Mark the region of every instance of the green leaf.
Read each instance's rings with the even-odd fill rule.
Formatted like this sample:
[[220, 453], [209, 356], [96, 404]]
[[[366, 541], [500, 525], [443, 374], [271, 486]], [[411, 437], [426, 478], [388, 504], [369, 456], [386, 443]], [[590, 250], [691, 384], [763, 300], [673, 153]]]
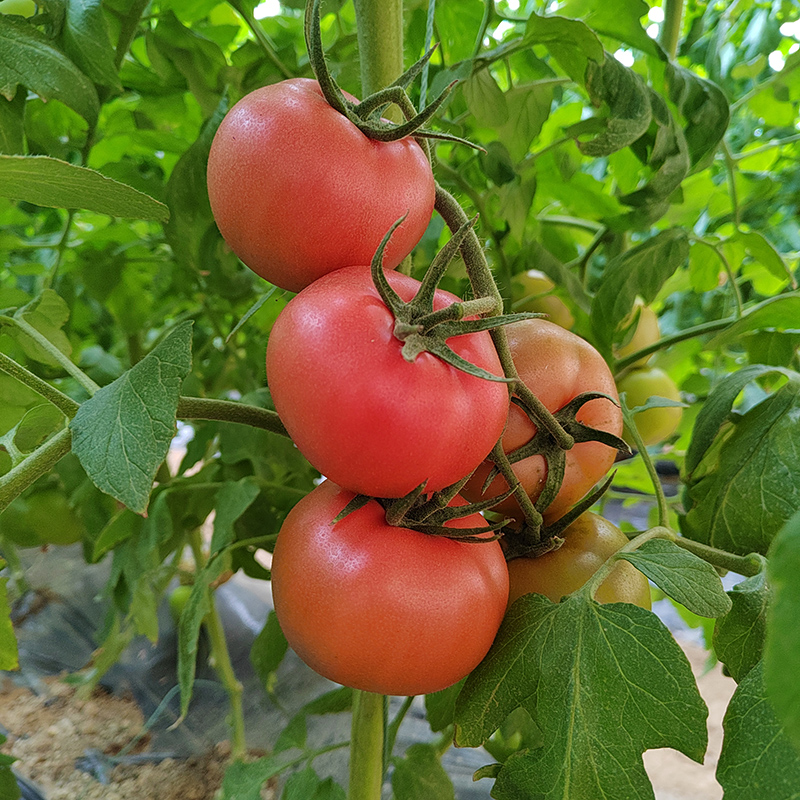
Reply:
[[759, 663], [743, 678], [731, 700], [723, 721], [724, 735], [723, 745], [716, 772], [717, 778], [724, 790], [725, 800], [754, 800], [760, 798], [771, 800], [800, 800], [800, 758], [777, 718], [765, 693], [763, 664]]
[[112, 518], [102, 530], [94, 543], [92, 555], [92, 563], [98, 563], [105, 554], [109, 552], [123, 542], [135, 536], [141, 528], [142, 520], [141, 516], [124, 507], [116, 514]]
[[176, 429], [176, 412], [182, 382], [191, 368], [191, 322], [180, 324], [147, 356], [117, 380], [100, 390], [82, 405], [71, 423], [73, 451], [92, 480], [99, 488], [136, 512], [142, 513], [146, 510], [156, 471], [166, 456]]
[[773, 538], [800, 507], [800, 451], [796, 448], [797, 420], [800, 413], [800, 376], [797, 376], [740, 417], [720, 435], [719, 445], [709, 449], [703, 461], [687, 480], [684, 502], [687, 512], [681, 519], [681, 531], [688, 537], [722, 549], [745, 555], [755, 552], [766, 553]]
[[44, 101], [55, 99], [60, 101], [78, 113], [92, 126], [96, 124], [99, 111], [99, 102], [94, 85], [68, 58], [55, 48], [47, 37], [25, 20], [11, 15], [0, 14], [0, 50], [3, 54], [3, 59], [0, 63], [0, 94], [10, 100], [14, 97], [19, 85], [38, 95]]
[[[18, 800], [20, 797], [20, 788], [16, 779], [11, 769], [11, 764], [18, 759], [4, 754], [0, 754], [0, 796], [5, 800]], [[6, 741], [6, 737], [0, 733], [0, 746]]]
[[178, 681], [180, 689], [180, 704], [182, 717], [186, 715], [193, 691], [199, 637], [203, 621], [211, 609], [211, 586], [222, 574], [227, 566], [225, 557], [211, 558], [201, 571], [195, 575], [195, 579], [190, 596], [180, 618], [178, 628]]
[[606, 266], [601, 285], [592, 302], [590, 318], [599, 350], [609, 352], [616, 330], [629, 313], [638, 294], [647, 303], [652, 302], [665, 282], [688, 257], [689, 247], [686, 234], [682, 229], [674, 228], [659, 233], [610, 261]]
[[38, 405], [28, 411], [16, 427], [13, 439], [14, 446], [22, 453], [31, 453], [51, 436], [64, 427], [65, 419], [62, 411], [47, 403]]
[[[62, 329], [70, 315], [70, 309], [66, 302], [53, 289], [45, 289], [42, 293], [17, 313], [22, 319], [33, 327], [67, 357], [72, 353], [72, 345]], [[29, 357], [49, 366], [60, 367], [60, 363], [50, 351], [28, 336], [26, 332], [15, 327], [8, 327], [7, 332], [15, 338]]]
[[0, 157], [0, 194], [5, 197], [47, 207], [73, 209], [83, 209], [113, 216], [164, 221], [168, 218], [169, 212], [166, 206], [147, 195], [127, 185], [106, 177], [97, 171], [45, 156], [4, 156]]
[[275, 744], [275, 751], [279, 752], [294, 748], [302, 748], [306, 747], [307, 727], [306, 719], [310, 715], [319, 715], [331, 713], [341, 713], [352, 710], [352, 689], [344, 686], [327, 692], [308, 703], [300, 709], [281, 732]]
[[393, 759], [394, 769], [392, 776], [392, 787], [395, 800], [454, 800], [455, 796], [453, 784], [440, 762], [435, 747], [430, 744], [417, 743], [410, 746], [402, 759], [397, 758]]
[[767, 573], [773, 592], [772, 602], [768, 612], [767, 632], [764, 656], [764, 675], [767, 692], [778, 717], [785, 727], [786, 732], [796, 745], [800, 747], [800, 685], [797, 680], [800, 669], [800, 628], [797, 623], [800, 612], [800, 513], [799, 511], [787, 523], [775, 538], [769, 552], [768, 568]]
[[666, 78], [670, 100], [676, 105], [687, 123], [684, 131], [692, 166], [697, 169], [705, 165], [713, 156], [727, 128], [730, 118], [730, 109], [724, 93], [715, 83], [671, 61], [666, 66]]
[[288, 766], [287, 762], [280, 760], [274, 756], [267, 756], [252, 762], [246, 763], [238, 760], [232, 761], [226, 770], [222, 784], [220, 800], [262, 800], [261, 789], [265, 782], [281, 772]]
[[[769, 374], [782, 372], [778, 369], [761, 365], [750, 365], [726, 376], [714, 389], [705, 402], [696, 419], [689, 448], [685, 460], [685, 470], [690, 481], [693, 473], [708, 450], [713, 444], [721, 427], [730, 420], [731, 412], [736, 398], [748, 383]], [[784, 370], [783, 374], [791, 375]]]
[[10, 100], [0, 96], [0, 153], [7, 154], [23, 154], [25, 149], [24, 136], [24, 126], [23, 122], [26, 94], [24, 90], [19, 90]]
[[728, 594], [732, 602], [731, 611], [723, 618], [717, 621], [713, 635], [714, 650], [720, 661], [724, 663], [732, 677], [738, 682], [761, 660], [765, 639], [767, 610], [770, 599], [770, 591], [766, 578], [766, 570], [736, 585]]
[[218, 491], [216, 503], [216, 511], [210, 550], [212, 555], [226, 548], [233, 542], [235, 537], [234, 524], [250, 506], [259, 494], [260, 488], [252, 478], [247, 477], [237, 482], [226, 482]]
[[740, 340], [742, 336], [753, 331], [763, 330], [793, 333], [800, 333], [800, 295], [792, 294], [770, 298], [757, 305], [752, 307], [736, 322], [711, 339], [705, 346], [710, 350], [718, 350], [722, 347], [736, 341]]
[[656, 616], [631, 604], [599, 605], [578, 594], [555, 605], [540, 595], [524, 595], [511, 606], [488, 656], [468, 678], [456, 706], [456, 744], [475, 747], [487, 739], [511, 711], [523, 703], [543, 733], [544, 747], [510, 756], [500, 773], [492, 794], [500, 800], [530, 796], [528, 787], [535, 786], [540, 800], [612, 797], [616, 800], [636, 800], [653, 795], [640, 755], [649, 748], [672, 747], [701, 763], [707, 746], [706, 710], [685, 655]]
[[425, 696], [426, 717], [433, 732], [441, 732], [454, 722], [456, 699], [462, 688], [464, 682], [463, 680], [445, 689]]
[[270, 611], [264, 626], [253, 642], [250, 653], [250, 661], [262, 684], [270, 690], [275, 680], [275, 674], [288, 649], [288, 644], [278, 622], [277, 617], [274, 611]]
[[334, 782], [332, 778], [320, 779], [312, 767], [308, 766], [303, 770], [294, 774], [287, 780], [281, 795], [281, 800], [345, 800], [346, 795], [344, 789]]
[[611, 37], [651, 55], [659, 55], [661, 51], [655, 41], [649, 37], [641, 24], [640, 19], [649, 13], [649, 5], [643, 0], [615, 0], [614, 4], [603, 0], [567, 0], [558, 9], [565, 16], [583, 19], [595, 32]]
[[731, 608], [731, 602], [724, 590], [718, 574], [710, 564], [672, 542], [662, 539], [654, 539], [647, 542], [635, 552], [622, 554], [618, 557], [630, 562], [669, 596], [699, 616], [716, 618], [727, 614]]
[[[587, 65], [586, 86], [593, 104], [599, 106], [605, 103], [608, 107], [608, 117], [596, 118], [592, 121], [602, 125], [601, 132], [591, 140], [578, 142], [579, 149], [587, 155], [596, 157], [608, 155], [632, 144], [648, 131], [652, 117], [649, 90], [637, 73], [619, 63], [613, 56], [607, 54], [602, 65], [590, 60]], [[583, 127], [573, 126], [572, 132], [580, 131]]]
[[489, 127], [501, 126], [509, 120], [509, 112], [505, 96], [487, 67], [476, 72], [463, 84], [463, 92], [468, 108], [479, 124]]
[[519, 161], [527, 154], [531, 144], [539, 134], [545, 121], [549, 115], [553, 99], [553, 86], [534, 83], [529, 85], [520, 84], [508, 90], [504, 95], [507, 112], [507, 121], [502, 125], [497, 121], [495, 122], [501, 142], [505, 143], [514, 160]]
[[[0, 578], [0, 670], [15, 670], [19, 668], [18, 651], [16, 638], [10, 615], [11, 611], [8, 598], [7, 589], [8, 578]], [[0, 559], [0, 569], [6, 565]]]
[[112, 45], [102, 7], [102, 0], [68, 0], [65, 9], [66, 13], [62, 36], [65, 52], [86, 75], [98, 85], [110, 87], [118, 92], [122, 90], [115, 64], [115, 50]]
[[577, 83], [582, 84], [585, 78], [588, 59], [602, 64], [604, 57], [603, 47], [595, 33], [582, 21], [561, 16], [540, 16], [533, 12], [529, 18], [525, 28], [524, 42], [528, 44], [543, 44], [566, 73]]

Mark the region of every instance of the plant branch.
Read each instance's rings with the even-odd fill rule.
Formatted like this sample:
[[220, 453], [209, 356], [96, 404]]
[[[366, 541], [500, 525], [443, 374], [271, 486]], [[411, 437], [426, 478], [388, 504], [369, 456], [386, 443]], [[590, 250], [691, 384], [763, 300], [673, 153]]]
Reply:
[[384, 769], [385, 700], [383, 695], [354, 689], [353, 702], [350, 756], [348, 800], [380, 800]]
[[671, 61], [675, 59], [677, 52], [680, 36], [683, 13], [684, 0], [664, 0], [664, 20], [661, 26], [659, 36], [659, 42], [667, 54]]
[[183, 419], [198, 419], [235, 422], [266, 430], [289, 438], [289, 435], [276, 412], [255, 406], [230, 401], [192, 397], [181, 397], [178, 404], [177, 417]]
[[41, 476], [47, 474], [59, 460], [70, 452], [71, 446], [71, 432], [69, 428], [65, 428], [36, 450], [0, 478], [0, 513], [4, 510], [19, 494]]
[[277, 54], [276, 48], [262, 27], [240, 0], [229, 0], [229, 4], [241, 17], [253, 34], [257, 42], [267, 57], [275, 66], [284, 78], [290, 78], [294, 77], [293, 73], [285, 66]]
[[0, 353], [0, 370], [22, 383], [59, 409], [70, 419], [76, 414], [80, 404], [31, 372], [3, 353]]

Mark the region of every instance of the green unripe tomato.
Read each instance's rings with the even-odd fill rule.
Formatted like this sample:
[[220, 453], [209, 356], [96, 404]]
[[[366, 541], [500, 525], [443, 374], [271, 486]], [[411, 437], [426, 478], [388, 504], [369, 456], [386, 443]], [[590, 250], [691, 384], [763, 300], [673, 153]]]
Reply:
[[[578, 590], [588, 581], [610, 556], [627, 544], [628, 538], [616, 525], [596, 514], [587, 511], [563, 531], [564, 544], [558, 549], [537, 558], [515, 558], [508, 563], [510, 587], [509, 606], [523, 594], [536, 593], [546, 596], [553, 602], [559, 602], [561, 598]], [[594, 599], [601, 603], [628, 602], [650, 610], [651, 602], [649, 584], [646, 577], [627, 561], [619, 561], [597, 590]]]
[[[631, 324], [638, 311], [638, 318], [635, 329], [627, 342], [616, 350], [616, 359], [621, 359], [660, 340], [660, 331], [658, 317], [653, 309], [637, 299], [631, 314], [623, 323], [623, 328]], [[636, 360], [633, 366], [642, 367], [648, 362], [652, 355]]]
[[34, 0], [0, 0], [0, 13], [7, 14], [17, 15], [25, 17], [31, 17], [36, 13], [37, 7]]
[[192, 592], [192, 586], [188, 585], [180, 585], [171, 591], [168, 597], [168, 602], [171, 615], [177, 625], [188, 602]]
[[512, 280], [512, 307], [515, 312], [533, 312], [547, 314], [549, 320], [568, 330], [574, 325], [575, 319], [567, 305], [558, 297], [551, 293], [555, 287], [553, 281], [544, 273], [538, 270], [532, 269], [514, 276]]
[[[662, 397], [680, 402], [681, 398], [677, 385], [665, 371], [651, 366], [650, 368], [636, 369], [627, 374], [618, 382], [617, 387], [620, 394], [627, 393], [626, 403], [629, 408], [644, 405], [650, 397]], [[649, 446], [663, 441], [676, 431], [681, 421], [683, 410], [679, 407], [659, 407], [640, 412], [635, 417], [636, 427], [645, 445]], [[633, 441], [626, 429], [622, 436], [629, 445], [633, 445]]]
[[16, 498], [0, 515], [0, 533], [21, 547], [38, 547], [46, 545], [66, 545], [75, 543], [81, 540], [84, 529], [82, 522], [63, 494], [55, 489], [47, 489], [22, 497]]

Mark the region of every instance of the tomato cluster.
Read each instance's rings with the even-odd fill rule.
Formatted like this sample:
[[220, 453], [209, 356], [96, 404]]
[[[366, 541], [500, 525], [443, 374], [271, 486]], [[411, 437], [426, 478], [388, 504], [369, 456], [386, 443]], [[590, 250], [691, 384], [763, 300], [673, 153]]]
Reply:
[[[537, 427], [511, 398], [503, 372], [538, 397], [543, 407], [557, 414], [576, 400], [571, 424], [619, 437], [623, 429], [613, 378], [601, 355], [583, 339], [551, 322], [530, 318], [505, 326], [512, 364], [503, 363], [483, 321], [455, 309], [460, 298], [392, 269], [418, 244], [433, 211], [435, 182], [427, 156], [412, 138], [389, 142], [370, 140], [346, 115], [328, 105], [315, 82], [292, 80], [256, 91], [239, 102], [222, 123], [211, 148], [208, 171], [210, 201], [222, 234], [246, 264], [274, 284], [297, 292], [275, 321], [267, 344], [266, 376], [277, 412], [298, 448], [326, 479], [288, 513], [273, 553], [272, 586], [276, 613], [290, 645], [311, 666], [329, 679], [360, 689], [387, 694], [420, 694], [444, 689], [469, 673], [488, 652], [509, 601], [509, 573], [504, 549], [492, 531], [505, 524], [502, 515], [525, 525], [525, 513], [512, 496], [495, 505], [492, 525], [460, 496], [491, 506], [494, 495], [509, 494], [503, 477], [482, 486], [494, 464], [489, 459], [499, 441], [510, 456], [536, 438]], [[616, 455], [612, 444], [581, 440], [566, 454], [562, 487], [543, 511], [556, 518], [574, 506], [608, 470]], [[550, 462], [536, 455], [516, 459], [512, 468], [533, 503], [542, 493]], [[465, 317], [433, 346], [424, 337], [445, 318], [459, 321]], [[426, 505], [439, 510], [436, 515], [407, 516]]]

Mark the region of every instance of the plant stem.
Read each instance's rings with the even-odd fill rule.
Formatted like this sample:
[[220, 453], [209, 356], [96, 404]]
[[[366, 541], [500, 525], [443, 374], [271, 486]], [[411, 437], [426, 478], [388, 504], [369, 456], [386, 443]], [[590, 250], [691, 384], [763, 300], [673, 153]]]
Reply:
[[5, 317], [4, 320], [10, 321], [32, 339], [49, 354], [53, 357], [55, 361], [85, 389], [91, 396], [101, 388], [63, 353], [34, 327], [27, 322], [20, 313], [12, 317]]
[[71, 431], [66, 427], [0, 478], [0, 513], [4, 510], [22, 491], [43, 475], [49, 472], [58, 461], [70, 452], [71, 444]]
[[236, 402], [204, 398], [190, 397], [181, 397], [178, 404], [177, 417], [183, 419], [197, 419], [226, 421], [249, 425], [288, 437], [289, 435], [276, 412], [267, 409]]
[[403, 0], [354, 0], [360, 60], [362, 91], [363, 98], [388, 86], [403, 73]]
[[239, 14], [250, 29], [259, 45], [269, 60], [273, 63], [284, 78], [291, 78], [295, 76], [292, 73], [283, 63], [278, 56], [275, 47], [259, 23], [242, 3], [237, 0], [228, 0], [231, 7]]
[[636, 426], [634, 416], [628, 408], [624, 397], [620, 397], [620, 402], [624, 423], [635, 444], [636, 448], [644, 462], [647, 471], [652, 483], [657, 502], [659, 525], [668, 528], [669, 521], [668, 506], [661, 482], [656, 469]]
[[676, 56], [679, 42], [683, 12], [683, 0], [664, 0], [664, 20], [661, 26], [659, 37], [659, 41], [661, 45], [666, 52], [670, 60], [674, 60]]
[[22, 383], [58, 408], [69, 418], [75, 417], [80, 404], [31, 372], [3, 353], [0, 353], [0, 370]]
[[764, 569], [764, 558], [755, 552], [746, 556], [741, 556], [688, 539], [677, 535], [672, 541], [679, 546], [689, 551], [716, 567], [748, 577], [756, 575]]
[[386, 739], [384, 749], [384, 775], [392, 754], [398, 731], [414, 700], [413, 695], [405, 698], [401, 707], [392, 721], [387, 727], [386, 732]]
[[348, 800], [380, 800], [383, 775], [385, 716], [385, 696], [360, 690], [354, 690], [353, 704], [350, 755]]
[[121, 27], [115, 54], [115, 67], [119, 69], [133, 41], [143, 12], [148, 4], [149, 0], [134, 0], [127, 14], [121, 19]]
[[[210, 609], [203, 621], [208, 634], [213, 665], [229, 697], [230, 705], [231, 745], [231, 757], [235, 760], [242, 760], [247, 754], [242, 696], [244, 688], [235, 675], [223, 626], [215, 602], [213, 589], [209, 588], [208, 597]], [[203, 550], [200, 529], [195, 529], [189, 535], [189, 543], [192, 550], [198, 572], [206, 565], [207, 559]]]
[[616, 370], [615, 377], [619, 378], [622, 371], [642, 358], [655, 352], [691, 338], [725, 329], [736, 322], [736, 317], [710, 321], [661, 339], [656, 342], [630, 354], [616, 362]]

